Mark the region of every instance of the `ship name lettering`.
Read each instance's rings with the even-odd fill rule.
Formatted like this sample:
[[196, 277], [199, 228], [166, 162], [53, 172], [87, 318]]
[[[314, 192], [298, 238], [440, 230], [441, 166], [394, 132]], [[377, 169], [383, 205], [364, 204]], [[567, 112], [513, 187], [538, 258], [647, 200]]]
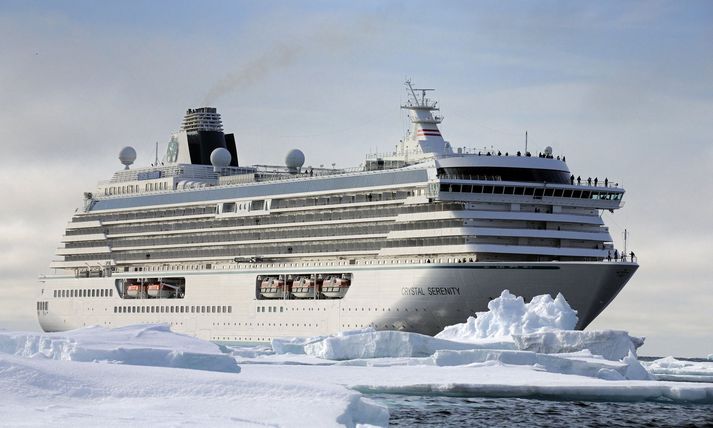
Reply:
[[401, 289], [402, 295], [425, 295], [423, 288], [419, 287], [404, 287]]
[[431, 295], [461, 295], [459, 287], [428, 287], [428, 294]]

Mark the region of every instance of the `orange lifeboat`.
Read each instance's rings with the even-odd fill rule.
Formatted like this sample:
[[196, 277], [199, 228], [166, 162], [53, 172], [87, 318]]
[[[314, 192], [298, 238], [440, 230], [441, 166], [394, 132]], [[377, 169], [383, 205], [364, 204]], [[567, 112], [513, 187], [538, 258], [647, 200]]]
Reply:
[[325, 297], [332, 298], [343, 298], [348, 290], [351, 282], [350, 279], [338, 277], [330, 277], [332, 278], [325, 279], [322, 285], [322, 293]]
[[153, 283], [147, 286], [147, 293], [150, 297], [157, 298], [164, 298], [171, 297], [175, 291], [174, 287], [171, 287], [164, 283]]
[[141, 288], [142, 288], [140, 284], [132, 284], [127, 287], [126, 292], [126, 297], [131, 298], [139, 298], [141, 293]]
[[295, 281], [292, 286], [292, 293], [295, 298], [305, 299], [306, 298], [313, 298], [315, 295], [315, 286], [319, 286], [314, 279], [307, 277], [302, 277]]
[[260, 291], [261, 295], [265, 298], [271, 299], [282, 298], [284, 294], [285, 281], [281, 279], [273, 277], [266, 277], [262, 282], [260, 286]]

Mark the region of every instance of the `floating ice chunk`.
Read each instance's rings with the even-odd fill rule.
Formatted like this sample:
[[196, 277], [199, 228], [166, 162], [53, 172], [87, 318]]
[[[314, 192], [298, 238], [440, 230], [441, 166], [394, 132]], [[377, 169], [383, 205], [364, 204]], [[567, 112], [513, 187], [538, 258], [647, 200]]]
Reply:
[[705, 361], [699, 362], [680, 360], [670, 356], [644, 364], [647, 370], [658, 380], [668, 380], [694, 382], [713, 382], [713, 363]]
[[570, 330], [566, 331], [553, 331], [520, 335], [513, 335], [517, 349], [547, 354], [576, 352], [587, 349], [593, 354], [601, 356], [609, 360], [620, 360], [632, 353], [636, 356], [636, 349], [644, 344], [644, 338], [631, 336], [625, 331], [608, 330], [600, 331], [583, 331]]
[[0, 332], [0, 352], [18, 356], [87, 362], [103, 362], [119, 364], [184, 368], [237, 373], [240, 369], [233, 357], [223, 352], [221, 347], [213, 343], [190, 336], [172, 332], [168, 325], [135, 325], [111, 329], [95, 326], [60, 333]]
[[445, 339], [466, 342], [470, 342], [485, 338], [508, 338], [514, 334], [525, 334], [557, 330], [572, 330], [577, 324], [577, 312], [571, 308], [560, 292], [554, 300], [550, 295], [535, 296], [530, 303], [525, 303], [522, 297], [512, 295], [508, 290], [504, 290], [499, 297], [488, 302], [488, 312], [478, 312], [475, 317], [471, 317], [464, 323], [447, 327], [434, 337]]
[[403, 357], [424, 357], [432, 355], [438, 350], [455, 349], [502, 348], [501, 344], [481, 344], [456, 342], [413, 333], [394, 331], [370, 331], [351, 334], [333, 336], [305, 345], [304, 350], [306, 354], [329, 360], [346, 360], [366, 358]]
[[630, 359], [618, 362], [592, 358], [580, 360], [556, 355], [548, 355], [525, 351], [475, 349], [471, 350], [456, 351], [450, 350], [437, 351], [431, 358], [435, 366], [459, 366], [485, 363], [495, 361], [503, 364], [512, 365], [537, 367], [542, 370], [552, 373], [600, 378], [608, 380], [647, 380], [651, 379], [648, 373], [639, 363], [633, 354], [629, 355]]

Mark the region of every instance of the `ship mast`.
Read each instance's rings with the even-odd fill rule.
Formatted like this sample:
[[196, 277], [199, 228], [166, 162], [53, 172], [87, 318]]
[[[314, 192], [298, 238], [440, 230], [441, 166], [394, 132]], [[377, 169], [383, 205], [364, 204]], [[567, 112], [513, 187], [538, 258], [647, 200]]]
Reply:
[[427, 98], [427, 93], [435, 90], [430, 88], [415, 88], [410, 80], [406, 80], [405, 84], [409, 98], [401, 108], [407, 110], [411, 124], [409, 133], [400, 146], [397, 155], [403, 156], [407, 160], [411, 158], [421, 158], [436, 155], [451, 154], [452, 150], [449, 143], [444, 140], [438, 127], [442, 120], [442, 116], [433, 113], [440, 110], [437, 105], [437, 101]]

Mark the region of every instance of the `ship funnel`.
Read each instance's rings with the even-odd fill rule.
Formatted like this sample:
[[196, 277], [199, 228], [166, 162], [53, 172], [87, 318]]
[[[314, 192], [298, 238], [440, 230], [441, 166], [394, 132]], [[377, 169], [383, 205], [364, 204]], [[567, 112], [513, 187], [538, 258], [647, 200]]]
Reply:
[[181, 125], [181, 131], [178, 135], [178, 146], [177, 150], [178, 156], [172, 156], [180, 163], [187, 163], [203, 165], [211, 165], [211, 155], [217, 149], [225, 149], [230, 155], [230, 161], [229, 166], [238, 167], [238, 159], [234, 134], [223, 134], [223, 127], [221, 116], [215, 107], [200, 107], [187, 110]]

